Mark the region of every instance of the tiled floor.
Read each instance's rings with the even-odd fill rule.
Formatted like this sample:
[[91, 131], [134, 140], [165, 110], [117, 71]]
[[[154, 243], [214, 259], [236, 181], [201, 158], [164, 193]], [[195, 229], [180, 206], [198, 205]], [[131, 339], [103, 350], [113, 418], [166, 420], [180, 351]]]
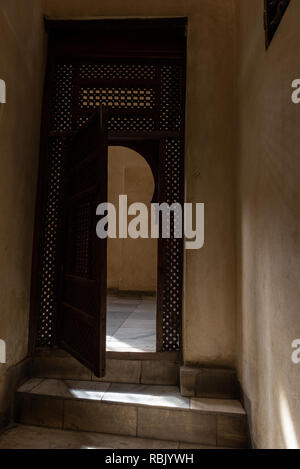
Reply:
[[153, 296], [127, 297], [129, 296], [111, 296], [107, 297], [107, 345], [106, 347], [107, 351], [124, 352], [155, 352], [156, 348], [156, 298]]
[[0, 434], [0, 450], [3, 449], [202, 449], [201, 445], [195, 445], [184, 443], [123, 436], [105, 434], [60, 430], [36, 427], [32, 426], [17, 425]]
[[246, 415], [239, 401], [235, 400], [210, 399], [202, 398], [190, 398], [181, 396], [178, 386], [147, 385], [139, 384], [111, 383], [91, 381], [80, 381], [51, 379], [31, 378], [19, 388], [18, 392], [68, 399], [90, 401], [88, 400], [152, 407], [187, 409], [209, 413], [221, 413], [225, 415]]

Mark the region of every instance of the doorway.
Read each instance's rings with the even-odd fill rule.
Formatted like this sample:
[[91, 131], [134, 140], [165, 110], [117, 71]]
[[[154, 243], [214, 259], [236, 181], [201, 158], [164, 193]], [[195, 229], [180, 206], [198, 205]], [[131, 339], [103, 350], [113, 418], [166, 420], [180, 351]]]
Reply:
[[[46, 27], [49, 35], [45, 93], [42, 123], [40, 164], [35, 231], [35, 244], [32, 268], [32, 281], [30, 339], [31, 349], [63, 345], [60, 326], [62, 297], [59, 278], [64, 267], [61, 246], [61, 231], [64, 221], [63, 213], [65, 160], [66, 148], [81, 128], [87, 132], [92, 131], [93, 138], [98, 139], [97, 132], [87, 127], [91, 117], [101, 106], [106, 109], [105, 129], [107, 135], [100, 142], [109, 146], [130, 148], [144, 158], [151, 169], [155, 182], [154, 198], [159, 203], [184, 203], [184, 138], [185, 114], [186, 22], [186, 18], [168, 19], [147, 19], [72, 21], [46, 20]], [[119, 308], [120, 301], [128, 305], [132, 301], [129, 312], [133, 314], [150, 306], [155, 315], [156, 340], [148, 346], [152, 353], [179, 359], [181, 349], [182, 288], [183, 282], [183, 240], [172, 238], [157, 240], [156, 291], [147, 286], [124, 284], [130, 278], [124, 278], [109, 296], [112, 306]], [[99, 329], [94, 342], [79, 328], [66, 328], [67, 332], [76, 336], [77, 345], [71, 352], [78, 358], [91, 346], [104, 354], [98, 362], [105, 363], [105, 356], [112, 357], [105, 347], [106, 327], [104, 311], [106, 302], [101, 298], [101, 318], [91, 318], [90, 304], [86, 303], [83, 313], [92, 335], [92, 323], [96, 322]], [[103, 274], [106, 264], [106, 247], [100, 250], [104, 256], [100, 263], [103, 273], [102, 284], [107, 284]], [[83, 246], [88, 246], [84, 230], [79, 237]], [[111, 319], [111, 331], [114, 336], [113, 327], [121, 328]], [[153, 329], [153, 317], [148, 316], [149, 326]], [[156, 315], [153, 306], [153, 299], [156, 294]], [[95, 236], [92, 221], [90, 233]], [[102, 173], [104, 188], [107, 181]], [[148, 150], [141, 151], [147, 142]], [[87, 285], [94, 279], [87, 277]], [[149, 150], [151, 146], [156, 148], [154, 153]], [[130, 246], [123, 252], [130, 253]], [[127, 317], [123, 323], [134, 318]], [[92, 246], [96, 246], [97, 241], [93, 240]], [[77, 301], [77, 310], [82, 309]], [[94, 205], [90, 213], [94, 215]], [[102, 164], [97, 158], [98, 166]], [[85, 248], [80, 251], [84, 255]]]
[[[106, 350], [112, 352], [156, 352], [156, 326], [157, 255], [157, 239], [145, 238], [132, 239], [128, 238], [107, 239], [107, 321]], [[150, 206], [155, 190], [155, 182], [151, 168], [141, 154], [127, 146], [110, 146], [108, 150], [108, 201], [118, 207], [120, 195], [126, 195], [128, 205], [138, 202], [145, 204], [148, 210], [148, 217], [146, 221], [149, 228], [151, 215]]]

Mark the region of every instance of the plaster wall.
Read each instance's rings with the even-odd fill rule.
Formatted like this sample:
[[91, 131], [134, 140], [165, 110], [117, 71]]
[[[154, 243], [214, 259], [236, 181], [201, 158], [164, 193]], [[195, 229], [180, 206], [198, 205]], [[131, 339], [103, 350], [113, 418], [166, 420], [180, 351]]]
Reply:
[[249, 400], [248, 406], [251, 411], [254, 443], [258, 448], [300, 448], [300, 404], [299, 399], [300, 377], [300, 365], [292, 364], [292, 340], [300, 338], [300, 317], [299, 313], [300, 295], [300, 170], [299, 159], [300, 137], [300, 106], [291, 102], [291, 83], [296, 78], [300, 78], [299, 52], [300, 48], [300, 31], [299, 27], [300, 5], [299, 0], [292, 0], [269, 48], [265, 51], [263, 20], [263, 2], [259, 0], [237, 0], [237, 13], [239, 54], [238, 95], [239, 109], [238, 150], [238, 175], [239, 185], [237, 197], [238, 205], [238, 332], [239, 342], [238, 351], [239, 377], [243, 388]]
[[15, 365], [27, 356], [30, 287], [33, 231], [39, 150], [40, 124], [42, 94], [45, 57], [45, 41], [42, 17], [42, 2], [37, 0], [0, 0], [0, 78], [6, 81], [7, 100], [6, 104], [0, 104], [0, 282], [0, 338], [6, 342], [7, 359], [6, 364], [0, 364], [0, 424], [6, 414], [12, 394], [12, 388], [16, 376]]

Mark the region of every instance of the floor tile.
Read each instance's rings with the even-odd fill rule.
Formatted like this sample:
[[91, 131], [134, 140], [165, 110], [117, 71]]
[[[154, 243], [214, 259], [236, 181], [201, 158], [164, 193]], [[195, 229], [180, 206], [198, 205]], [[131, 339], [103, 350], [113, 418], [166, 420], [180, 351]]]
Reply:
[[107, 337], [113, 337], [113, 336], [119, 328], [121, 326], [107, 326], [106, 331]]
[[150, 331], [141, 328], [137, 329], [129, 328], [123, 328], [123, 327], [118, 330], [114, 336], [115, 338], [120, 339], [127, 339], [134, 340], [141, 343], [143, 341], [147, 342], [149, 339], [152, 340], [154, 335], [153, 330], [150, 329]]
[[142, 311], [135, 311], [127, 318], [129, 319], [139, 321], [151, 320], [156, 321], [156, 312]]
[[156, 299], [151, 297], [145, 297], [145, 299], [128, 297], [123, 297], [110, 295], [107, 305], [107, 351], [132, 352], [155, 352], [156, 348]]
[[107, 339], [107, 343], [106, 350], [112, 352], [121, 352], [142, 353], [147, 352], [151, 353], [155, 352], [156, 349], [154, 344], [146, 345], [148, 344], [140, 344], [133, 341], [132, 342], [128, 341], [124, 342], [124, 338], [123, 340], [114, 339], [108, 340]]
[[113, 317], [115, 318], [120, 317], [120, 318], [127, 317], [132, 313], [135, 311], [135, 307], [129, 307], [122, 305], [117, 305], [117, 304], [107, 308], [108, 318]]
[[72, 398], [91, 400], [96, 400], [100, 401], [103, 397], [110, 386], [110, 383], [104, 382], [89, 382], [71, 381], [67, 381], [66, 383]]
[[142, 320], [136, 319], [138, 320], [132, 319], [130, 315], [129, 318], [121, 325], [122, 329], [139, 329], [148, 331], [149, 329], [153, 331], [157, 330], [156, 329], [156, 321], [154, 320]]
[[67, 381], [49, 379], [44, 381], [30, 392], [35, 394], [59, 397], [64, 398], [75, 399], [73, 398], [82, 399], [86, 399], [101, 400], [103, 396], [105, 391], [109, 388], [110, 384], [109, 383], [67, 380]]
[[191, 409], [201, 411], [228, 414], [245, 415], [245, 412], [240, 402], [235, 400], [210, 399], [202, 398], [191, 398]]
[[152, 386], [133, 384], [129, 385], [125, 384], [112, 384], [109, 389], [104, 395], [103, 402], [107, 401], [114, 402], [143, 405], [148, 406], [184, 408], [189, 409], [189, 399], [181, 396], [177, 387], [175, 386]]
[[175, 442], [162, 441], [158, 440], [121, 436], [83, 432], [67, 431], [36, 427], [32, 426], [24, 426], [20, 425], [8, 430], [0, 436], [0, 449], [174, 449], [178, 448], [179, 444]]
[[39, 385], [40, 385], [43, 380], [42, 378], [32, 378], [27, 381], [19, 388], [19, 392], [30, 392]]

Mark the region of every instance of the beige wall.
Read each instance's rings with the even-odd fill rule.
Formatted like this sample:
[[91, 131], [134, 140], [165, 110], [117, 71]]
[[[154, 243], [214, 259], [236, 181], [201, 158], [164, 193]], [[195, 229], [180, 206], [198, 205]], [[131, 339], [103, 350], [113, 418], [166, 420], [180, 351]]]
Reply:
[[[157, 240], [151, 239], [123, 239], [118, 238], [114, 239], [108, 239], [108, 258], [107, 277], [108, 287], [120, 290], [131, 291], [147, 291], [152, 292], [156, 291], [157, 253]], [[148, 208], [148, 212], [150, 216], [150, 204], [154, 190], [154, 178], [150, 167], [144, 158], [133, 150], [123, 147], [109, 147], [108, 158], [108, 201], [113, 203], [118, 211], [119, 203], [119, 195], [127, 195], [128, 199], [128, 206], [133, 203], [138, 202], [144, 203]], [[129, 217], [128, 221], [135, 217]], [[148, 223], [151, 221], [149, 215]], [[117, 223], [119, 218], [117, 214]]]
[[42, 90], [44, 63], [44, 40], [41, 4], [38, 0], [1, 0], [0, 7], [0, 78], [5, 80], [7, 85], [7, 103], [0, 105], [0, 272], [0, 338], [5, 340], [7, 345], [7, 365], [0, 365], [0, 416], [6, 410], [8, 391], [11, 381], [10, 367], [25, 358], [27, 353], [29, 304], [33, 227], [38, 157]]
[[234, 207], [235, 109], [233, 105], [234, 87], [234, 0], [101, 0], [46, 0], [46, 13], [51, 17], [134, 16], [187, 16], [189, 22], [188, 33], [186, 161], [186, 200], [190, 202], [202, 202], [206, 204], [206, 245], [201, 251], [191, 251], [186, 253], [184, 300], [185, 305], [184, 322], [184, 361], [213, 366], [229, 366], [235, 366], [236, 331], [235, 286], [235, 228]]
[[[205, 246], [200, 252], [186, 252], [184, 303], [184, 361], [214, 366], [235, 366], [236, 359], [236, 278], [238, 282], [238, 364], [241, 383], [251, 403], [253, 432], [258, 447], [298, 447], [300, 443], [299, 368], [290, 361], [292, 339], [300, 338], [299, 306], [300, 254], [299, 131], [300, 107], [290, 103], [291, 81], [300, 77], [298, 52], [300, 48], [300, 1], [292, 0], [288, 10], [268, 52], [264, 51], [263, 0], [112, 0], [45, 0], [45, 13], [59, 17], [120, 16], [188, 16], [188, 36], [186, 160], [186, 201], [206, 203]], [[0, 365], [0, 415], [4, 408], [3, 401], [8, 388], [7, 370], [26, 356], [28, 323], [32, 235], [37, 167], [44, 45], [40, 2], [32, 0], [2, 0], [0, 7], [0, 77], [8, 82], [8, 103], [0, 108], [0, 235], [1, 256], [0, 271], [0, 337], [8, 342], [8, 366]], [[238, 164], [237, 221], [235, 217], [235, 164], [238, 160]], [[239, 44], [239, 64], [235, 67], [235, 44]], [[238, 273], [236, 277], [236, 227], [238, 228], [237, 259]], [[235, 85], [238, 85], [238, 110], [236, 104]], [[234, 2], [238, 11], [235, 19]], [[235, 24], [239, 33], [235, 37]]]
[[300, 48], [300, 0], [292, 0], [284, 18], [268, 51], [264, 49], [263, 4], [261, 0], [237, 0], [239, 35], [239, 144], [238, 148], [239, 170], [238, 210], [239, 214], [238, 272], [239, 286], [238, 312], [239, 318], [239, 375], [244, 390], [251, 402], [253, 433], [256, 445], [261, 448], [287, 448], [300, 446], [300, 367], [291, 363], [291, 342], [300, 336], [300, 169], [299, 160], [300, 138], [300, 107], [291, 103], [291, 82], [300, 76], [299, 52]]
[[[235, 299], [235, 239], [234, 194], [235, 109], [233, 105], [234, 95], [234, 16], [233, 0], [131, 0], [126, 2], [122, 0], [40, 0], [2, 0], [0, 8], [0, 77], [8, 81], [8, 101], [1, 116], [0, 127], [0, 175], [1, 179], [0, 243], [2, 255], [0, 270], [1, 299], [0, 336], [8, 341], [8, 366], [18, 362], [27, 355], [27, 342], [32, 237], [38, 154], [39, 126], [40, 119], [44, 40], [41, 10], [51, 16], [63, 17], [116, 16], [188, 16], [188, 33], [186, 161], [186, 200], [190, 202], [204, 202], [206, 206], [206, 245], [201, 251], [186, 252], [184, 300], [184, 361], [214, 366], [235, 366], [235, 326], [236, 322]], [[7, 367], [1, 366], [2, 382], [0, 389], [3, 389], [3, 374]]]

